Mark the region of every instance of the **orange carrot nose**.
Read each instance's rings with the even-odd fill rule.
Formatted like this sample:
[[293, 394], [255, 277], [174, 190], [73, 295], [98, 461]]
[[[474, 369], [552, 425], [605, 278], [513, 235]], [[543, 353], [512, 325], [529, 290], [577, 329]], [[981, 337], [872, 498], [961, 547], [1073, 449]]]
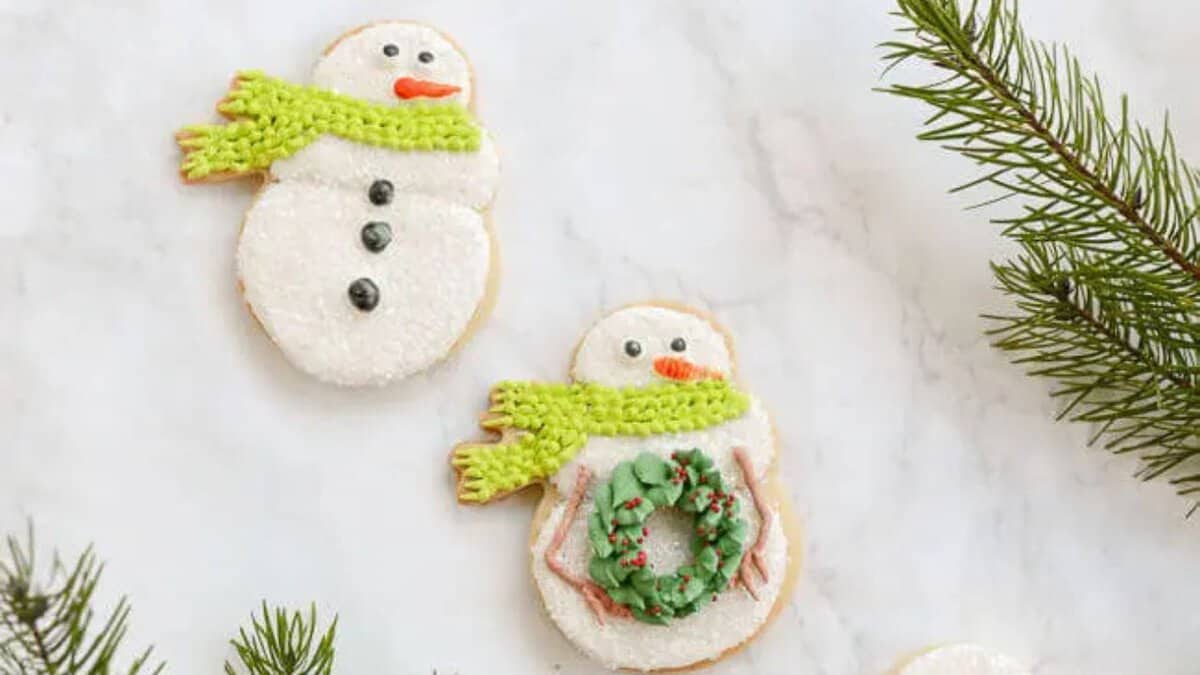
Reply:
[[422, 80], [406, 77], [395, 79], [393, 88], [396, 95], [405, 100], [418, 97], [437, 98], [444, 97], [459, 92], [460, 87], [427, 80]]
[[704, 379], [724, 379], [721, 373], [693, 363], [683, 358], [662, 356], [655, 359], [653, 363], [654, 369], [657, 374], [668, 379], [678, 381], [690, 381]]

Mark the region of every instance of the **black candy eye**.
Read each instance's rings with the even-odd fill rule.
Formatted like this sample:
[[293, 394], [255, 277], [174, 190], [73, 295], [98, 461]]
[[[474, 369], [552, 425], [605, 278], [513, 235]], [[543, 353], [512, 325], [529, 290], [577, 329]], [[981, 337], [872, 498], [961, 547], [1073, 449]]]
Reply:
[[389, 43], [384, 45], [382, 49], [385, 56], [390, 57], [396, 57], [399, 53], [399, 49], [397, 45]]
[[680, 337], [676, 337], [671, 341], [670, 346], [671, 349], [676, 352], [682, 352], [686, 350], [687, 344], [684, 338]]
[[642, 346], [638, 341], [630, 339], [624, 343], [624, 350], [627, 355], [632, 358], [635, 358], [641, 355], [642, 351]]
[[428, 51], [421, 51], [418, 55], [418, 60], [422, 63], [428, 64], [435, 60], [434, 54]]

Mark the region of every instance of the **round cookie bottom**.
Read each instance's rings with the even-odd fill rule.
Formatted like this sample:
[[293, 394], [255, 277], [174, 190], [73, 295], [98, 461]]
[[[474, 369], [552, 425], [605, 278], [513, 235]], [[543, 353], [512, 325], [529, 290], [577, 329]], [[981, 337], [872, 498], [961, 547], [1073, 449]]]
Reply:
[[[777, 469], [772, 467], [765, 480], [770, 502], [778, 518], [778, 527], [787, 541], [784, 575], [773, 605], [754, 631], [745, 636], [742, 640], [715, 653], [689, 662], [667, 666], [646, 668], [626, 663], [614, 664], [602, 663], [607, 667], [633, 671], [662, 673], [689, 672], [705, 668], [733, 655], [750, 645], [771, 625], [793, 594], [803, 562], [802, 528], [787, 499], [780, 483]], [[554, 510], [562, 502], [561, 497], [552, 485], [546, 484], [534, 516], [529, 542], [531, 557], [530, 575], [536, 575], [536, 566], [545, 564], [537, 545]], [[545, 614], [564, 637], [582, 651], [588, 652], [571, 638], [551, 615], [540, 585], [534, 580]], [[663, 627], [639, 623], [647, 631], [663, 630]], [[745, 589], [735, 586], [724, 593], [746, 593]], [[609, 617], [608, 621], [635, 621]], [[596, 618], [584, 607], [590, 620]], [[700, 611], [710, 611], [711, 606]]]
[[[494, 310], [501, 276], [502, 262], [499, 242], [494, 230], [494, 220], [489, 208], [480, 212], [488, 242], [488, 269], [485, 277], [484, 288], [471, 316], [451, 346], [438, 358], [431, 362], [419, 372], [424, 372], [435, 367], [452, 356], [476, 334]], [[292, 361], [267, 329], [261, 318], [247, 299], [245, 283], [235, 270], [237, 288], [244, 307], [259, 329], [275, 347], [277, 351], [291, 367], [307, 375], [312, 375]], [[268, 174], [263, 174], [249, 206], [239, 225], [237, 241], [239, 247], [245, 232], [247, 218], [265, 191], [275, 180]], [[374, 385], [380, 387], [410, 376], [392, 378]], [[318, 377], [322, 381], [328, 381]]]

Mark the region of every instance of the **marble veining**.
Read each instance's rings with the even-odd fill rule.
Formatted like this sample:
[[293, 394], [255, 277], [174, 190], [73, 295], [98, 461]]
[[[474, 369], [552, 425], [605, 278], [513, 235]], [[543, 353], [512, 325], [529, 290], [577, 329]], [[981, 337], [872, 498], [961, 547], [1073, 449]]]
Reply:
[[[489, 384], [504, 378], [563, 379], [576, 338], [604, 309], [647, 298], [674, 298], [712, 309], [737, 336], [741, 378], [774, 410], [782, 441], [781, 465], [805, 525], [805, 568], [791, 605], [752, 647], [710, 671], [724, 675], [878, 675], [906, 653], [937, 642], [972, 641], [1003, 649], [1042, 675], [1190, 675], [1200, 660], [1200, 587], [1194, 581], [1200, 538], [1170, 489], [1129, 480], [1135, 465], [1085, 448], [1087, 429], [1054, 423], [1044, 383], [1027, 380], [981, 339], [981, 311], [1003, 309], [985, 263], [1009, 251], [992, 227], [944, 191], [970, 172], [963, 161], [911, 140], [926, 110], [870, 92], [881, 71], [873, 45], [888, 37], [887, 3], [763, 1], [531, 2], [154, 2], [0, 3], [0, 177], [4, 181], [0, 255], [0, 530], [13, 531], [34, 515], [43, 537], [72, 552], [93, 540], [108, 563], [101, 599], [128, 592], [134, 605], [132, 642], [153, 642], [179, 675], [211, 673], [230, 652], [226, 639], [262, 598], [340, 612], [339, 673], [588, 674], [599, 672], [558, 634], [537, 605], [526, 549], [533, 494], [478, 509], [456, 505], [446, 457], [455, 442], [473, 437]], [[254, 187], [243, 182], [190, 188], [179, 182], [172, 133], [180, 124], [209, 120], [235, 69], [253, 67], [300, 81], [328, 40], [356, 24], [397, 14], [436, 23], [457, 37], [476, 66], [478, 114], [497, 140], [504, 168], [494, 213], [505, 269], [493, 318], [457, 356], [426, 374], [380, 391], [338, 390], [293, 371], [245, 312], [235, 286], [234, 239]], [[1178, 1], [1023, 3], [1031, 32], [1068, 43], [1115, 88], [1127, 89], [1147, 122], [1169, 106], [1184, 155], [1200, 158], [1200, 90], [1191, 86], [1197, 7]]]

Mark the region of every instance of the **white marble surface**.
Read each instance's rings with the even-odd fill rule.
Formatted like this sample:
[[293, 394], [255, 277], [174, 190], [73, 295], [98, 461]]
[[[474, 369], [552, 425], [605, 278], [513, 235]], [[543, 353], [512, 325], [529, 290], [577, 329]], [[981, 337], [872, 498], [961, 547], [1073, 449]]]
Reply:
[[[753, 647], [712, 670], [724, 674], [879, 674], [904, 652], [941, 641], [973, 640], [1005, 649], [1044, 675], [1185, 675], [1200, 663], [1200, 536], [1169, 489], [1130, 481], [1133, 464], [1084, 448], [1085, 429], [1053, 423], [1044, 384], [1025, 379], [980, 337], [979, 311], [1002, 307], [985, 264], [1005, 251], [993, 228], [943, 193], [968, 170], [962, 161], [910, 140], [926, 110], [870, 92], [880, 70], [873, 44], [888, 37], [887, 2], [504, 2], [430, 1], [33, 3], [3, 0], [0, 17], [0, 529], [13, 531], [34, 515], [43, 538], [73, 552], [93, 540], [109, 563], [102, 596], [128, 591], [134, 603], [132, 641], [155, 643], [176, 674], [212, 673], [230, 652], [225, 641], [261, 598], [340, 612], [339, 673], [593, 673], [540, 613], [525, 564], [532, 496], [473, 510], [455, 505], [445, 457], [454, 442], [472, 436], [487, 386], [500, 378], [559, 378], [580, 332], [602, 309], [645, 298], [678, 298], [714, 310], [737, 334], [744, 380], [776, 410], [784, 447], [782, 465], [807, 528], [804, 576], [790, 606]], [[495, 213], [506, 269], [494, 318], [456, 358], [424, 377], [381, 391], [339, 391], [293, 372], [243, 310], [233, 281], [234, 240], [253, 188], [245, 182], [189, 188], [177, 181], [173, 129], [208, 119], [235, 68], [254, 67], [299, 80], [325, 43], [344, 29], [380, 17], [412, 17], [440, 24], [460, 39], [478, 68], [480, 114], [500, 142], [506, 172]], [[1030, 29], [1071, 44], [1149, 117], [1170, 106], [1184, 150], [1200, 158], [1200, 94], [1194, 82], [1196, 6], [1179, 0], [1025, 2]]]

